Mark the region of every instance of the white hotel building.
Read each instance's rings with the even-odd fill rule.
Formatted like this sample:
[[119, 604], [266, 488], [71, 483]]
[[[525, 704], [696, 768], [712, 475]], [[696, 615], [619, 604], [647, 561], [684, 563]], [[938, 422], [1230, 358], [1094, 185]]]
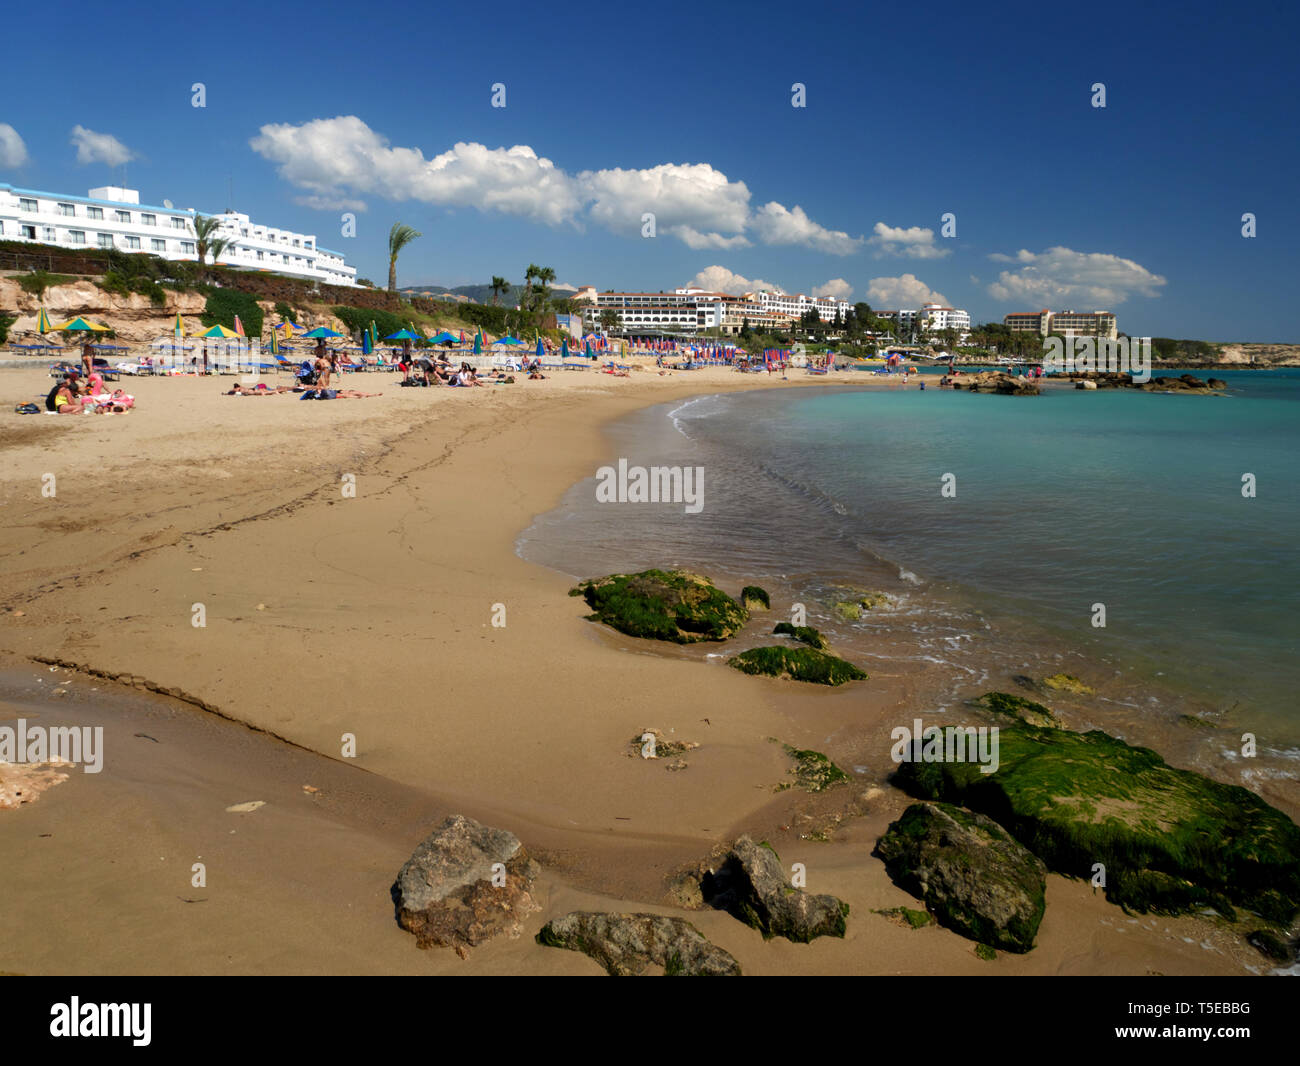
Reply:
[[595, 308], [588, 315], [598, 322], [600, 311], [611, 310], [619, 315], [619, 332], [635, 335], [685, 335], [718, 328], [724, 334], [736, 334], [747, 319], [754, 328], [786, 329], [810, 308], [815, 307], [823, 321], [832, 322], [849, 309], [849, 303], [825, 297], [788, 296], [782, 293], [762, 292], [739, 296], [691, 288], [679, 288], [671, 292], [599, 292], [592, 286], [585, 286], [573, 298]]
[[[85, 247], [149, 253], [170, 260], [197, 262], [197, 248], [193, 226], [196, 210], [140, 204], [137, 190], [109, 186], [90, 190], [85, 198], [17, 188], [0, 182], [0, 238], [77, 249]], [[232, 268], [271, 272], [332, 285], [355, 286], [357, 268], [347, 265], [342, 254], [318, 247], [315, 236], [253, 223], [247, 215], [229, 211], [212, 216], [222, 220], [217, 235], [232, 241], [217, 262]]]
[[896, 327], [896, 334], [900, 339], [914, 329], [919, 333], [934, 332], [950, 329], [957, 331], [960, 342], [965, 340], [970, 330], [970, 317], [968, 311], [946, 307], [935, 303], [928, 303], [919, 310], [904, 309], [872, 312], [876, 317], [889, 322]]

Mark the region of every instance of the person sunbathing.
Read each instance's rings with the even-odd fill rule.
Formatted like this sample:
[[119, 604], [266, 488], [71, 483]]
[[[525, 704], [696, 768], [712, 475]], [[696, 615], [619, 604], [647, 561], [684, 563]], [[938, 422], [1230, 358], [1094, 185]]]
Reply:
[[293, 386], [277, 386], [273, 389], [263, 384], [250, 388], [245, 387], [236, 382], [232, 388], [222, 395], [262, 396], [266, 396], [295, 391]]
[[383, 393], [368, 393], [347, 389], [314, 389], [303, 393], [301, 399], [336, 399], [367, 398], [381, 396]]
[[464, 366], [459, 375], [459, 384], [464, 387], [484, 387], [483, 383], [477, 379], [476, 372], [470, 367]]

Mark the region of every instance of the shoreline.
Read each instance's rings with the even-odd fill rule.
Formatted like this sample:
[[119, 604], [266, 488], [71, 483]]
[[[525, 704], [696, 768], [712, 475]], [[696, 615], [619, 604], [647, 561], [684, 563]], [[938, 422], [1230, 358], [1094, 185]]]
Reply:
[[[826, 798], [772, 790], [788, 767], [769, 737], [822, 750], [829, 726], [882, 713], [905, 697], [906, 681], [882, 679], [868, 692], [801, 692], [672, 656], [627, 655], [622, 642], [581, 619], [562, 576], [516, 556], [515, 538], [607, 453], [603, 429], [634, 410], [718, 391], [718, 375], [696, 372], [647, 390], [635, 379], [556, 383], [554, 400], [524, 393], [429, 397], [440, 410], [417, 413], [426, 390], [403, 390], [388, 407], [406, 420], [399, 432], [368, 425], [369, 400], [325, 421], [296, 408], [283, 427], [235, 397], [224, 430], [259, 446], [213, 457], [211, 441], [180, 448], [186, 468], [240, 489], [209, 499], [148, 469], [147, 440], [130, 441], [145, 452], [114, 469], [140, 480], [112, 495], [97, 495], [91, 447], [63, 475], [53, 525], [26, 499], [10, 535], [22, 541], [17, 577], [25, 586], [0, 615], [3, 648], [28, 660], [41, 654], [176, 690], [334, 762], [343, 731], [357, 735], [359, 758], [347, 768], [434, 805], [510, 828], [541, 857], [554, 896], [529, 929], [562, 911], [560, 899], [624, 900], [673, 914], [663, 901], [666, 877], [744, 831], [787, 831], [780, 848], [806, 851], [816, 890], [837, 892], [854, 905], [848, 940], [792, 950], [791, 944], [752, 944], [750, 932], [716, 911], [684, 914], [752, 972], [993, 972], [953, 933], [896, 931], [869, 909], [912, 902], [869, 856], [870, 844], [906, 804], [876, 773], [852, 782], [866, 813], [845, 822], [829, 844], [800, 841], [799, 827], [827, 814]], [[999, 972], [1245, 972], [1252, 949], [1184, 942], [1182, 929], [1206, 929], [1199, 919], [1128, 918], [1080, 884], [1053, 877], [1039, 946], [1022, 958], [999, 957]], [[92, 843], [100, 817], [79, 785], [62, 784], [17, 811], [0, 813], [0, 855], [24, 846], [22, 827], [53, 813]], [[538, 947], [526, 940], [475, 950], [471, 964], [510, 972], [596, 972], [590, 959]], [[650, 725], [702, 743], [683, 774], [627, 756], [629, 739]], [[420, 952], [392, 920], [391, 905], [363, 923], [417, 971], [466, 972], [450, 953]], [[11, 908], [16, 924], [0, 968], [27, 973], [23, 959], [50, 930], [20, 919], [38, 905], [39, 877]], [[4, 436], [20, 460], [3, 485], [10, 506], [50, 456]], [[373, 867], [366, 891], [382, 897], [418, 834]], [[257, 871], [272, 894], [298, 881], [276, 861], [272, 836]], [[215, 410], [217, 380], [197, 380], [194, 406], [180, 405], [178, 430], [195, 412]], [[304, 442], [338, 448], [340, 421], [352, 434], [353, 472], [331, 454], [318, 461]], [[163, 813], [181, 781], [145, 785], [137, 799]], [[142, 949], [135, 970], [174, 966], [165, 940]], [[356, 473], [357, 498], [330, 498], [339, 475]], [[786, 386], [729, 375], [725, 391]], [[301, 964], [272, 944], [258, 965], [288, 965]], [[288, 474], [285, 484], [267, 483], [267, 454]], [[178, 379], [159, 379], [150, 391], [161, 401]], [[205, 604], [207, 626], [189, 625], [195, 602]], [[493, 604], [505, 603], [507, 625], [491, 627]], [[867, 383], [812, 379], [806, 385], [868, 387]], [[194, 907], [180, 904], [174, 921], [194, 924]], [[226, 913], [209, 931], [215, 936], [238, 918]], [[448, 403], [470, 400], [452, 420]], [[125, 418], [143, 425], [144, 405]]]

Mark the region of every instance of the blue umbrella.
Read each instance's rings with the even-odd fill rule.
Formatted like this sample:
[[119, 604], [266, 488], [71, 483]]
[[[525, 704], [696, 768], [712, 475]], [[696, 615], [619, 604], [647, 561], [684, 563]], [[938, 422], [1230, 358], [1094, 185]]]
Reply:
[[363, 331], [362, 343], [361, 348], [363, 355], [371, 355], [373, 348], [370, 333], [368, 329]]
[[402, 329], [383, 338], [386, 340], [410, 340], [414, 341], [423, 339], [422, 337], [406, 329]]
[[539, 336], [537, 341], [536, 350], [536, 357], [540, 360], [544, 355], [544, 347], [543, 342]]
[[513, 336], [508, 335], [499, 339], [492, 344], [496, 345], [502, 345], [515, 346], [522, 345], [524, 342]]
[[561, 358], [569, 358], [569, 352], [567, 342], [567, 338], [562, 338], [562, 347]]

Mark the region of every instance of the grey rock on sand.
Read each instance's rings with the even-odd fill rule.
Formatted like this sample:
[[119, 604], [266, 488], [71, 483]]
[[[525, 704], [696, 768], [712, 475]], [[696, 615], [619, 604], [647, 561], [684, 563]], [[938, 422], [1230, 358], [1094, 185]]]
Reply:
[[756, 843], [747, 835], [736, 841], [719, 870], [706, 876], [702, 885], [703, 899], [715, 908], [726, 910], [739, 920], [760, 931], [766, 939], [781, 936], [795, 942], [805, 943], [821, 936], [844, 937], [848, 905], [830, 894], [812, 894], [793, 886], [775, 851], [769, 845]]
[[894, 882], [921, 898], [941, 924], [966, 937], [995, 948], [1021, 953], [1031, 949], [1045, 909], [1045, 865], [989, 817], [944, 803], [918, 803], [910, 806], [879, 840], [876, 851]]
[[454, 814], [419, 844], [402, 868], [392, 889], [399, 925], [416, 936], [418, 947], [452, 946], [463, 958], [469, 949], [497, 935], [519, 936], [523, 917], [540, 909], [530, 894], [538, 868], [515, 835]]
[[547, 923], [536, 938], [543, 945], [583, 952], [604, 967], [611, 976], [638, 976], [652, 963], [660, 964], [666, 976], [741, 976], [740, 966], [731, 955], [708, 940], [692, 925], [681, 918], [643, 913], [572, 912]]

